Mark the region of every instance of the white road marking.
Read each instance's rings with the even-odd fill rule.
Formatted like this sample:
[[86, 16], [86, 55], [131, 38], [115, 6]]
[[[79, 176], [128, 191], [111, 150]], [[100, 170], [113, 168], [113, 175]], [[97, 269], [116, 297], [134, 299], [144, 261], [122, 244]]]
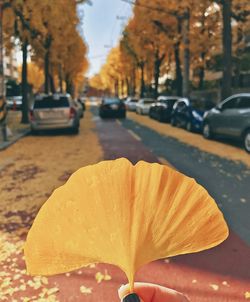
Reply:
[[137, 141], [141, 141], [141, 138], [135, 133], [131, 130], [127, 130]]
[[173, 165], [169, 163], [166, 159], [162, 157], [158, 157], [158, 159], [160, 163], [169, 167], [175, 170], [177, 170]]

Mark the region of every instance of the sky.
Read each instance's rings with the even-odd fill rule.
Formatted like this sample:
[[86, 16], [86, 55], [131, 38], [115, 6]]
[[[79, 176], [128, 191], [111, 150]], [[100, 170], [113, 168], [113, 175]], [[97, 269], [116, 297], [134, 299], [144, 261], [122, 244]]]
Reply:
[[121, 0], [92, 0], [92, 6], [86, 4], [81, 8], [84, 12], [83, 23], [83, 33], [87, 44], [89, 49], [88, 53], [88, 57], [90, 64], [89, 70], [87, 76], [91, 77], [95, 74], [98, 73], [101, 67], [105, 62], [105, 60], [110, 50], [110, 48], [115, 46], [118, 44], [119, 38], [125, 25], [131, 14], [132, 9], [130, 4], [126, 3]]

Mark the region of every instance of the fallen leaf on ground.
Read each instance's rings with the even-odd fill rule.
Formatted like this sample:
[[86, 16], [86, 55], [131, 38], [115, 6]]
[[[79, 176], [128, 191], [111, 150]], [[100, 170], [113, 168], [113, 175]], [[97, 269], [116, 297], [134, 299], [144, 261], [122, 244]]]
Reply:
[[219, 290], [219, 286], [216, 284], [209, 284], [209, 285], [212, 289], [216, 291]]
[[80, 292], [84, 294], [91, 294], [92, 292], [92, 288], [88, 288], [84, 286], [81, 286], [80, 288]]
[[227, 281], [223, 281], [222, 284], [223, 285], [229, 287], [229, 285]]
[[95, 278], [97, 281], [97, 283], [101, 283], [103, 281], [110, 281], [112, 278], [111, 277], [107, 272], [107, 271], [106, 269], [104, 274], [100, 273], [102, 272], [98, 272], [95, 274]]

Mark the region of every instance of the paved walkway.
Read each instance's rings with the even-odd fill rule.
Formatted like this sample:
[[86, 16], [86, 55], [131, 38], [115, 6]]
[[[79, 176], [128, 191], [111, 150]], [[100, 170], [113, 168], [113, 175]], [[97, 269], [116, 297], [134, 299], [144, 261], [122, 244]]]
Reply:
[[21, 117], [21, 112], [19, 111], [10, 111], [8, 112], [7, 121], [7, 128], [8, 126], [7, 132], [8, 136], [7, 141], [4, 141], [2, 133], [2, 128], [0, 124], [0, 150], [1, 150], [5, 149], [30, 132], [30, 127], [28, 123], [28, 125], [24, 125], [20, 123]]

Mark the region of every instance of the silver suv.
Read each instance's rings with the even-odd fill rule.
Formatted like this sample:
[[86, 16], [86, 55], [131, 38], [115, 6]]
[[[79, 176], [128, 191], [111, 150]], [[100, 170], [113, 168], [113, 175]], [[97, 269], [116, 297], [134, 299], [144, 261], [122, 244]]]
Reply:
[[222, 137], [226, 137], [239, 140], [242, 140], [245, 150], [250, 153], [250, 93], [243, 93], [231, 96], [225, 100], [209, 111], [206, 112], [204, 116], [203, 132], [203, 136], [209, 139], [216, 135]]
[[36, 97], [33, 107], [30, 111], [30, 118], [31, 130], [34, 132], [41, 130], [62, 129], [70, 129], [73, 133], [77, 134], [79, 130], [80, 118], [80, 114], [78, 108], [75, 103], [72, 99], [70, 95], [66, 94], [56, 94], [54, 95], [40, 95]]

